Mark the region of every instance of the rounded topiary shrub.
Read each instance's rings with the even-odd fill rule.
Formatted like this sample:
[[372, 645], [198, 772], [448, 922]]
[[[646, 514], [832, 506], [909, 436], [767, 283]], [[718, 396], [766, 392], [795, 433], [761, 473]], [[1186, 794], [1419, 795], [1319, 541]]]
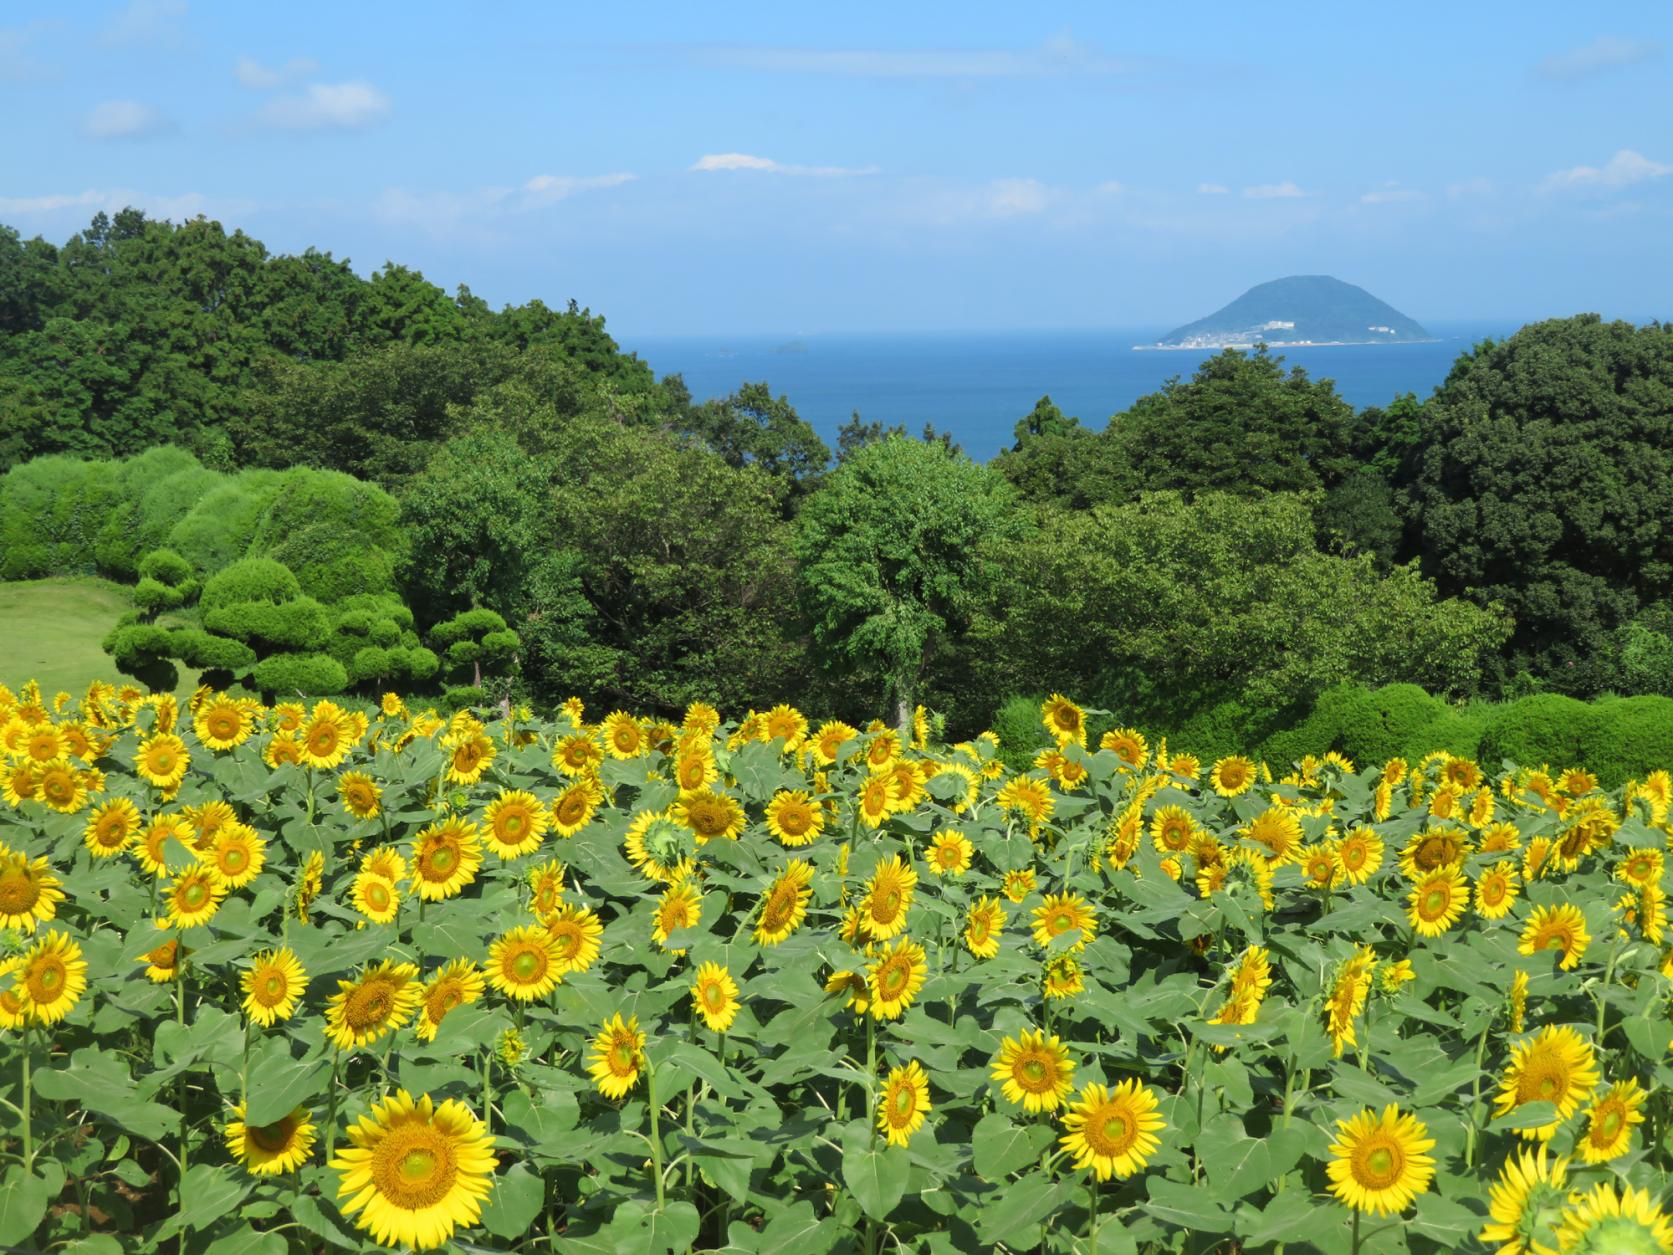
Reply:
[[1042, 722], [1041, 711], [1045, 696], [1016, 695], [1005, 700], [995, 712], [989, 727], [999, 739], [999, 756], [1012, 771], [1025, 770], [1032, 765], [1037, 752], [1053, 743]]
[[269, 558], [255, 557], [242, 559], [229, 565], [206, 580], [200, 600], [205, 612], [218, 608], [246, 602], [263, 602], [277, 604], [293, 600], [301, 595], [300, 586], [294, 574], [282, 563]]
[[1673, 764], [1673, 698], [1655, 695], [1600, 699], [1592, 705], [1592, 717], [1581, 738], [1579, 765], [1595, 773], [1604, 787], [1612, 788]]
[[1493, 767], [1506, 760], [1526, 767], [1582, 765], [1586, 744], [1592, 732], [1592, 722], [1597, 716], [1596, 709], [1584, 702], [1558, 694], [1544, 693], [1521, 698], [1497, 707], [1488, 718], [1481, 737], [1480, 758]]
[[333, 695], [343, 692], [348, 684], [348, 675], [340, 662], [326, 654], [286, 654], [273, 655], [257, 663], [250, 674], [250, 683], [262, 692], [284, 697], [308, 697]]

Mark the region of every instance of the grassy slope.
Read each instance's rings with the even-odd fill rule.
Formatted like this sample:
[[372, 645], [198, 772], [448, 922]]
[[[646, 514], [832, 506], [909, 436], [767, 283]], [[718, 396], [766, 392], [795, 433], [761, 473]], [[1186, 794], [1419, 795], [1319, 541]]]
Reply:
[[[93, 679], [125, 682], [99, 644], [119, 617], [133, 607], [127, 587], [96, 578], [51, 578], [0, 584], [0, 681], [15, 689], [31, 678], [37, 679], [48, 697], [62, 689], [79, 697]], [[189, 693], [196, 676], [182, 674], [182, 692]]]

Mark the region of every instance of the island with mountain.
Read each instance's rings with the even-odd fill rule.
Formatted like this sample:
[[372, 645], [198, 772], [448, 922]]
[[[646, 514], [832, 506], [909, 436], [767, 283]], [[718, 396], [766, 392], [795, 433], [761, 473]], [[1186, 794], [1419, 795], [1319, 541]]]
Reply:
[[1324, 275], [1299, 275], [1258, 284], [1212, 315], [1178, 328], [1152, 344], [1134, 345], [1134, 349], [1206, 349], [1241, 348], [1263, 343], [1273, 347], [1415, 343], [1435, 340], [1424, 327], [1358, 286]]

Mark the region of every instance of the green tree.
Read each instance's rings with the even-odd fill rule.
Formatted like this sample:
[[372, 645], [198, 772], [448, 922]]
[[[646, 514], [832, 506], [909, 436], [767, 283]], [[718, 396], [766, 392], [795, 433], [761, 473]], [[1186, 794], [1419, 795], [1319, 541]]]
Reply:
[[1618, 682], [1620, 628], [1643, 606], [1673, 597], [1673, 325], [1636, 326], [1584, 316], [1529, 325], [1502, 342], [1485, 342], [1458, 360], [1447, 380], [1422, 410], [1420, 455], [1399, 487], [1424, 571], [1446, 592], [1503, 604], [1516, 618], [1516, 631], [1494, 673], [1502, 681], [1525, 669], [1561, 692], [1586, 697]]
[[774, 397], [766, 382], [746, 383], [729, 396], [691, 407], [683, 425], [732, 466], [756, 465], [771, 476], [785, 480], [791, 487], [805, 488], [823, 473], [830, 459], [830, 450], [784, 396]]
[[1000, 476], [935, 442], [925, 443], [892, 436], [855, 452], [803, 506], [795, 538], [802, 601], [827, 668], [874, 676], [883, 681], [902, 727], [907, 727], [932, 662], [958, 639], [985, 595], [993, 576], [988, 544], [1013, 535], [1019, 523], [1011, 488]]

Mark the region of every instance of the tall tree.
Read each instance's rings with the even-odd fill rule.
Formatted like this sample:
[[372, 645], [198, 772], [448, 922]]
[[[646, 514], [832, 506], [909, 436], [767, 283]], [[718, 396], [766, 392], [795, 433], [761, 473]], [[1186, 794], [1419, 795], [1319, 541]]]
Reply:
[[811, 622], [814, 639], [829, 667], [878, 677], [886, 687], [902, 727], [907, 726], [933, 660], [962, 634], [990, 583], [993, 570], [987, 543], [1013, 534], [1020, 524], [1011, 488], [999, 475], [934, 441], [924, 442], [893, 435], [858, 449], [802, 507], [795, 542], [803, 604]]

